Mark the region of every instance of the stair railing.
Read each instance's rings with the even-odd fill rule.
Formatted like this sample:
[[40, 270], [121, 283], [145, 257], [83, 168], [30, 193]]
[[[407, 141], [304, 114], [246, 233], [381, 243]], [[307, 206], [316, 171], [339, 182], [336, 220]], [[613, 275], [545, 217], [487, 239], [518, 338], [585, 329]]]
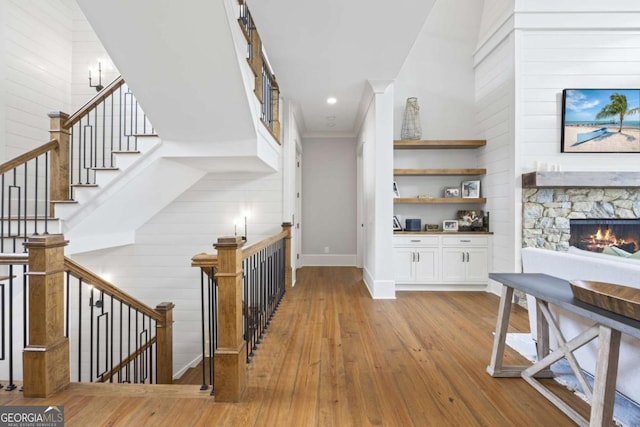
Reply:
[[276, 141], [280, 144], [279, 97], [279, 88], [275, 76], [270, 67], [263, 51], [263, 45], [252, 16], [244, 0], [238, 0], [240, 12], [238, 22], [247, 41], [247, 61], [255, 76], [254, 85], [254, 93], [261, 105], [261, 120], [263, 124], [269, 131]]
[[172, 303], [162, 303], [154, 308], [147, 306], [62, 254], [66, 243], [61, 235], [32, 236], [27, 243], [29, 254], [13, 254], [0, 257], [0, 302], [2, 306], [2, 342], [0, 349], [0, 378], [8, 379], [5, 389], [16, 389], [15, 378], [22, 376], [25, 396], [42, 397], [50, 395], [71, 381], [78, 382], [157, 383], [172, 384]]
[[[245, 248], [241, 237], [220, 237], [215, 245], [218, 254], [200, 254], [192, 257], [192, 266], [201, 268], [203, 376], [203, 390], [210, 385], [217, 401], [236, 402], [240, 400], [246, 384], [246, 370], [243, 366], [251, 361], [287, 288], [291, 288], [291, 223], [284, 223], [282, 232]], [[206, 370], [208, 370], [210, 384], [206, 383]]]
[[29, 235], [48, 234], [48, 229], [50, 190], [49, 186], [50, 174], [50, 165], [59, 145], [58, 140], [55, 139], [41, 146], [0, 165], [0, 253], [12, 252], [12, 253], [24, 251], [23, 245]]
[[[72, 189], [79, 186], [96, 186], [95, 174], [97, 170], [109, 170], [116, 169], [114, 154], [125, 152], [138, 152], [138, 136], [143, 135], [152, 135], [156, 132], [121, 75], [94, 96], [94, 97], [75, 113], [62, 122], [62, 129], [69, 133], [69, 180]], [[72, 191], [69, 199], [73, 199]]]
[[51, 141], [0, 165], [0, 253], [25, 252], [23, 245], [30, 235], [45, 235], [49, 233], [50, 220], [54, 217], [54, 202], [74, 201], [73, 188], [80, 186], [96, 186], [95, 171], [102, 169], [116, 169], [114, 154], [125, 152], [137, 152], [139, 136], [154, 135], [155, 131], [122, 77], [118, 77], [70, 117], [62, 112], [49, 113]]

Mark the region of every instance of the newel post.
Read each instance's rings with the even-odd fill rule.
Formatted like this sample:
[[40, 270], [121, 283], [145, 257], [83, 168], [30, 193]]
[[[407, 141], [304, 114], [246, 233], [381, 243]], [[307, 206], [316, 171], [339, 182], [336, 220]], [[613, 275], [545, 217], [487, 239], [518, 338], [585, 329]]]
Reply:
[[64, 248], [68, 243], [61, 234], [31, 236], [25, 246], [28, 251], [29, 264], [28, 283], [28, 332], [27, 345], [23, 352], [24, 397], [47, 397], [67, 386], [70, 382], [69, 361], [69, 341], [64, 335]]
[[246, 345], [243, 334], [242, 283], [243, 279], [242, 262], [242, 246], [244, 242], [240, 236], [235, 237], [221, 237], [214, 246], [217, 250], [218, 262], [218, 267], [216, 275], [218, 291], [218, 331], [217, 344], [214, 355], [215, 400], [221, 402], [239, 402], [246, 386]]
[[291, 234], [292, 227], [292, 223], [286, 222], [282, 224], [283, 230], [287, 232], [287, 236], [284, 238], [285, 252], [284, 256], [285, 258], [285, 289], [291, 289], [292, 285], [292, 276], [291, 253], [291, 246], [292, 232]]
[[176, 306], [170, 302], [162, 302], [156, 306], [155, 310], [162, 315], [162, 319], [156, 322], [157, 352], [157, 384], [173, 384], [173, 308]]
[[[50, 163], [50, 200], [54, 201], [69, 200], [69, 157], [70, 159], [69, 149], [70, 131], [64, 127], [64, 123], [68, 120], [69, 116], [65, 113], [61, 112], [52, 112], [47, 115], [50, 117], [50, 138], [58, 140], [58, 147], [52, 151]], [[53, 203], [50, 209], [53, 216]]]

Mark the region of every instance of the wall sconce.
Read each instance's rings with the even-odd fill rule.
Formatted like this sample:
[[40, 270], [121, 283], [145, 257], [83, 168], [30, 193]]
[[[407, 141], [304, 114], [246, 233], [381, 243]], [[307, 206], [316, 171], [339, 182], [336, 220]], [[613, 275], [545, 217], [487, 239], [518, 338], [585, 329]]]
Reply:
[[[247, 240], [247, 218], [245, 215], [244, 220], [244, 235], [241, 236], [242, 240], [246, 242]], [[234, 236], [237, 236], [237, 228], [238, 224], [236, 221], [234, 224]]]
[[94, 289], [93, 285], [90, 285], [90, 296], [89, 305], [90, 307], [101, 308], [103, 307], [103, 302], [102, 297], [101, 295], [98, 299], [94, 299]]
[[102, 63], [98, 62], [98, 83], [95, 85], [92, 84], [92, 80], [91, 69], [89, 69], [89, 86], [96, 89], [97, 93], [103, 89], [103, 86], [101, 82], [101, 64]]

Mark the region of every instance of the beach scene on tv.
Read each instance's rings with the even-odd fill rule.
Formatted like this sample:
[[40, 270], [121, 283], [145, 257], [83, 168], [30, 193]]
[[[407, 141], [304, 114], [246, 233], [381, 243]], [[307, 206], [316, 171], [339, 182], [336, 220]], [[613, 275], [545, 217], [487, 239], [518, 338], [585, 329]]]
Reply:
[[562, 152], [640, 152], [640, 89], [568, 89], [563, 92], [563, 111], [564, 119], [563, 123]]

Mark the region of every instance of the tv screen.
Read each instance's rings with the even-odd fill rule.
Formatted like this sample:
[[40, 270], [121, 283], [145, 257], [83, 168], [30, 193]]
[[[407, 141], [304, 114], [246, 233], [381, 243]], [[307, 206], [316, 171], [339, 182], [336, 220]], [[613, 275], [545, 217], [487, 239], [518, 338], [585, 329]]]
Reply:
[[640, 152], [640, 89], [564, 89], [562, 100], [562, 118], [561, 151], [565, 153], [603, 153]]

